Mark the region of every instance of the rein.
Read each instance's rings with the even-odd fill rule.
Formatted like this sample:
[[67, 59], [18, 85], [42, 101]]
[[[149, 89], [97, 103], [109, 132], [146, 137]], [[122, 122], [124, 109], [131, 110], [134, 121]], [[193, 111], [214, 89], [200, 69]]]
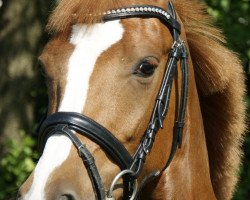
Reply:
[[[177, 149], [181, 147], [188, 93], [188, 53], [185, 44], [180, 38], [181, 28], [176, 18], [176, 14], [171, 1], [168, 5], [169, 12], [166, 11], [159, 7], [148, 5], [136, 5], [108, 11], [104, 13], [103, 19], [104, 23], [113, 20], [132, 18], [158, 18], [171, 32], [174, 41], [166, 64], [166, 68], [151, 117], [150, 121], [147, 128], [135, 153], [131, 156], [124, 146], [114, 135], [101, 125], [84, 115], [72, 112], [58, 112], [49, 116], [40, 123], [39, 128], [39, 147], [42, 152], [49, 137], [53, 135], [63, 135], [67, 136], [78, 150], [79, 155], [82, 159], [91, 181], [95, 194], [97, 200], [110, 200], [114, 199], [112, 194], [116, 183], [122, 177], [124, 186], [123, 195], [123, 199], [128, 200], [139, 199], [142, 190], [147, 183], [160, 176], [163, 172], [170, 164], [174, 156]], [[138, 187], [137, 179], [141, 174], [146, 158], [153, 146], [156, 135], [159, 129], [163, 127], [163, 122], [166, 116], [168, 110], [172, 84], [176, 73], [178, 60], [180, 63], [182, 75], [181, 94], [179, 104], [179, 109], [174, 127], [172, 147], [169, 157], [164, 167], [157, 171], [153, 171], [143, 179], [142, 183]], [[114, 161], [120, 167], [121, 172], [115, 177], [107, 193], [105, 190], [93, 157], [86, 147], [75, 134], [75, 132], [81, 134], [99, 145]]]

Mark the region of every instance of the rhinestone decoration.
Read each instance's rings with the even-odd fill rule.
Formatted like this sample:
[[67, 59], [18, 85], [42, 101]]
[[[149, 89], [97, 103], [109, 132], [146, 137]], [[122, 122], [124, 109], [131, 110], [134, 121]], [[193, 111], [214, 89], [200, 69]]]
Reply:
[[104, 13], [105, 14], [109, 14], [107, 15], [112, 14], [127, 13], [140, 12], [155, 13], [159, 14], [163, 16], [169, 20], [171, 17], [171, 15], [167, 12], [164, 10], [160, 8], [154, 7], [141, 6], [137, 6], [137, 7], [126, 8], [122, 8], [114, 10], [111, 10]]

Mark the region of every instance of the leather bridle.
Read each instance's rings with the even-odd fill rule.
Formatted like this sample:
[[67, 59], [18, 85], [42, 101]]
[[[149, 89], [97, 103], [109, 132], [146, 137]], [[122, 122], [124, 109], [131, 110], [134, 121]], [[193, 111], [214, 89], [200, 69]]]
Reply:
[[[97, 200], [113, 199], [112, 194], [115, 185], [119, 178], [123, 177], [123, 199], [138, 199], [143, 187], [152, 180], [160, 176], [163, 172], [170, 164], [178, 147], [181, 147], [188, 93], [188, 53], [184, 42], [180, 39], [181, 27], [177, 20], [175, 11], [171, 2], [168, 2], [168, 12], [159, 7], [148, 5], [135, 5], [123, 8], [108, 11], [104, 14], [103, 19], [104, 23], [113, 20], [132, 18], [158, 18], [162, 23], [168, 27], [171, 32], [174, 41], [171, 49], [159, 92], [158, 93], [150, 121], [147, 128], [135, 153], [132, 157], [124, 146], [114, 135], [101, 125], [86, 116], [78, 113], [68, 112], [58, 112], [49, 116], [43, 120], [39, 127], [39, 145], [42, 152], [48, 138], [53, 135], [63, 135], [67, 136], [78, 150], [79, 155], [82, 159], [87, 171], [94, 189], [95, 195]], [[176, 117], [176, 121], [174, 126], [172, 147], [167, 161], [163, 169], [152, 172], [145, 177], [137, 190], [137, 179], [141, 174], [146, 158], [154, 143], [155, 137], [159, 129], [163, 127], [163, 121], [168, 111], [170, 95], [173, 81], [176, 73], [178, 60], [180, 62], [182, 79], [180, 100], [178, 103], [179, 110]], [[99, 145], [122, 170], [115, 178], [108, 192], [105, 191], [104, 187], [93, 157], [86, 147], [75, 134], [76, 132], [88, 138]]]

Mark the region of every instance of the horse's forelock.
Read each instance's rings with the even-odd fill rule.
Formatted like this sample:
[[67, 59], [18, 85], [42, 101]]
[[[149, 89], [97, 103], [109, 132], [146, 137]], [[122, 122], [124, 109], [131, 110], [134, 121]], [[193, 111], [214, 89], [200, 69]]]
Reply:
[[127, 1], [121, 0], [94, 0], [96, 1], [90, 0], [70, 0], [72, 1], [65, 0], [61, 0], [55, 9], [52, 13], [49, 19], [47, 26], [47, 30], [52, 33], [55, 32], [62, 32], [66, 30], [74, 24], [82, 23], [85, 24], [92, 24], [98, 22], [100, 22], [103, 16], [102, 14], [107, 11], [113, 9], [123, 7], [130, 5], [146, 4], [153, 5], [159, 5], [157, 6], [163, 5], [165, 9], [167, 5], [164, 1], [166, 0], [125, 0]]
[[92, 24], [101, 20], [102, 16], [103, 15], [98, 15], [110, 9], [119, 7], [123, 5], [125, 1], [119, 0], [104, 0], [106, 1], [100, 0], [95, 1], [89, 0], [75, 0], [71, 1], [65, 0], [61, 0], [57, 7], [55, 9], [50, 17], [49, 22], [47, 26], [47, 30], [50, 32], [61, 32], [66, 30], [66, 29], [74, 24], [81, 23], [88, 24]]

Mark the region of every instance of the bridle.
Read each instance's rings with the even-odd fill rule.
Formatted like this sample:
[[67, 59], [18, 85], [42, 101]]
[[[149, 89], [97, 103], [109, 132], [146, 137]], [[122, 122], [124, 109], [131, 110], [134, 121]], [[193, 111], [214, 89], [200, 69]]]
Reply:
[[[104, 13], [103, 18], [104, 23], [113, 20], [132, 18], [158, 18], [162, 23], [168, 27], [171, 32], [174, 41], [171, 49], [159, 92], [158, 93], [150, 121], [146, 130], [136, 151], [132, 157], [122, 143], [117, 140], [118, 139], [104, 127], [88, 117], [78, 113], [68, 112], [58, 112], [49, 116], [43, 120], [39, 127], [39, 145], [42, 152], [48, 138], [53, 135], [63, 135], [67, 136], [78, 150], [79, 155], [82, 159], [88, 173], [95, 193], [96, 199], [100, 200], [113, 199], [112, 194], [115, 185], [119, 178], [123, 177], [123, 199], [138, 199], [143, 187], [152, 180], [160, 176], [163, 172], [170, 164], [178, 147], [181, 147], [188, 93], [188, 53], [185, 44], [180, 38], [181, 27], [177, 20], [175, 11], [171, 2], [169, 2], [168, 6], [170, 13], [159, 7], [148, 5], [136, 5], [108, 11]], [[172, 147], [167, 161], [163, 169], [157, 171], [153, 171], [144, 178], [138, 190], [137, 179], [141, 174], [146, 158], [154, 143], [155, 137], [159, 129], [163, 127], [163, 121], [168, 111], [170, 95], [173, 81], [177, 70], [177, 62], [180, 60], [182, 75], [181, 94], [179, 104], [179, 109], [174, 127]], [[114, 161], [120, 167], [121, 171], [115, 178], [108, 192], [106, 193], [100, 176], [93, 157], [86, 147], [75, 134], [76, 132], [83, 135], [99, 145]]]
[[[96, 199], [101, 200], [114, 199], [112, 195], [116, 182], [123, 177], [123, 199], [138, 199], [143, 188], [147, 183], [160, 176], [163, 172], [170, 164], [177, 149], [181, 147], [188, 93], [188, 53], [185, 44], [180, 38], [180, 34], [181, 30], [180, 25], [177, 20], [175, 11], [171, 2], [168, 5], [169, 13], [159, 7], [148, 5], [135, 5], [105, 12], [103, 18], [104, 23], [113, 20], [132, 18], [158, 18], [162, 23], [168, 27], [171, 32], [174, 41], [171, 49], [159, 92], [158, 93], [150, 121], [146, 130], [136, 151], [132, 157], [124, 146], [114, 135], [101, 125], [86, 116], [78, 113], [68, 112], [58, 112], [49, 116], [40, 123], [39, 128], [39, 145], [42, 152], [48, 138], [53, 135], [63, 135], [67, 136], [78, 150], [79, 155], [82, 159], [88, 173], [95, 193]], [[172, 147], [167, 161], [163, 169], [157, 171], [153, 171], [144, 178], [139, 187], [137, 187], [137, 179], [141, 174], [146, 158], [152, 148], [158, 130], [163, 127], [163, 121], [168, 111], [170, 95], [173, 81], [176, 73], [178, 60], [180, 62], [182, 79], [180, 100], [178, 104], [178, 112], [176, 116], [176, 121], [174, 126]], [[86, 147], [75, 134], [76, 132], [88, 138], [99, 145], [122, 170], [115, 178], [112, 183], [108, 192], [106, 193], [103, 185], [93, 157]]]

